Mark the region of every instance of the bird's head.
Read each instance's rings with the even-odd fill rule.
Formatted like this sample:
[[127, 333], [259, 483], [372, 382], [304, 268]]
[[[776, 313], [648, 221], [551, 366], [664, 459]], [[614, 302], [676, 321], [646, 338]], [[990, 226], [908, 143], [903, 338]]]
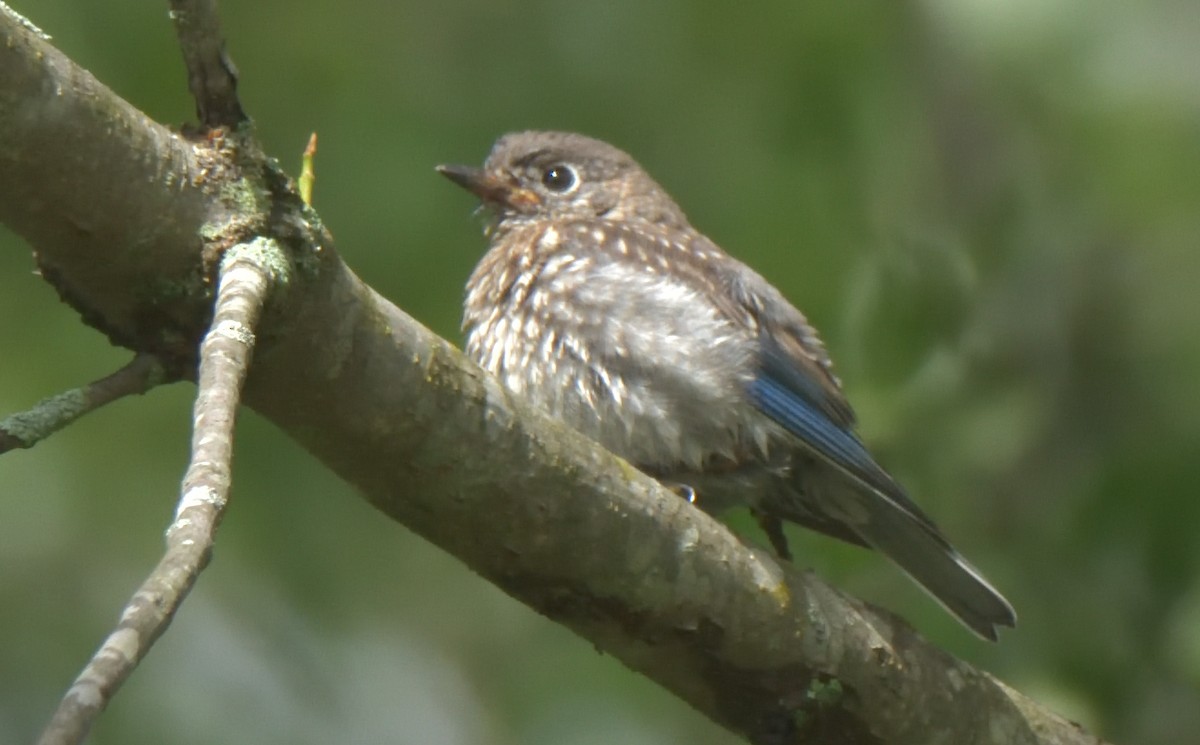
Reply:
[[565, 220], [580, 219], [647, 220], [653, 222], [686, 225], [686, 219], [678, 207], [629, 155], [606, 143], [574, 133], [539, 131], [528, 131], [504, 135], [496, 141], [482, 168], [450, 165], [439, 166], [437, 171], [479, 197], [485, 206], [494, 211], [499, 221], [530, 219]]

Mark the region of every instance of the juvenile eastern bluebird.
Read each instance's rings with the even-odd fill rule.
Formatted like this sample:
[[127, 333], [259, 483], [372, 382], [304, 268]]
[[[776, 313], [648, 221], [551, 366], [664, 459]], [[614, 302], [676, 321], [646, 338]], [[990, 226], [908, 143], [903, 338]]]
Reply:
[[997, 625], [1015, 626], [1014, 608], [950, 544], [935, 525], [873, 459], [853, 430], [855, 421], [823, 345], [806, 318], [760, 275], [728, 254], [692, 227], [677, 204], [629, 155], [605, 143], [570, 132], [521, 132], [500, 137], [481, 168], [440, 165], [439, 172], [479, 197], [492, 214], [490, 246], [468, 281], [464, 320], [468, 355], [516, 392], [656, 478], [694, 497], [710, 513], [745, 504], [755, 514], [779, 555], [790, 558], [780, 522], [786, 520], [886, 554], [977, 634], [995, 641]]

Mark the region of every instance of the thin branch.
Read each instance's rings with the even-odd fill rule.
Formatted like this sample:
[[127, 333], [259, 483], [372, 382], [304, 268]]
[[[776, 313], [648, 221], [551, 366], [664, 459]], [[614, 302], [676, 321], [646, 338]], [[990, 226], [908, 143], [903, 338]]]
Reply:
[[66, 745], [82, 742], [94, 721], [164, 631], [210, 558], [216, 530], [226, 508], [229, 489], [234, 424], [242, 386], [250, 365], [256, 330], [266, 296], [272, 285], [270, 274], [242, 256], [239, 245], [223, 261], [213, 321], [201, 347], [198, 394], [195, 402], [191, 460], [183, 480], [181, 496], [174, 519], [166, 532], [166, 549], [162, 559], [128, 602], [118, 623], [66, 693], [39, 740], [39, 745]]
[[84, 415], [126, 396], [143, 394], [154, 387], [170, 381], [165, 370], [156, 357], [148, 354], [138, 354], [127, 364], [110, 375], [79, 388], [75, 388], [44, 399], [27, 411], [11, 415], [0, 421], [0, 454], [13, 449], [29, 448]]
[[174, 23], [188, 73], [189, 89], [196, 103], [198, 117], [205, 128], [234, 127], [248, 119], [236, 94], [238, 74], [235, 66], [226, 51], [215, 0], [170, 0], [170, 14]]

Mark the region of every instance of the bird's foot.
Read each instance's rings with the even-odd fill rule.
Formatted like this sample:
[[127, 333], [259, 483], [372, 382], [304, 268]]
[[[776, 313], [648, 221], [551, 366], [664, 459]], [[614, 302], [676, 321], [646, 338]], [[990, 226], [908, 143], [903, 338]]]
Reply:
[[756, 510], [752, 510], [753, 515], [762, 529], [766, 534], [772, 546], [780, 558], [786, 561], [792, 561], [792, 556], [789, 549], [786, 536], [783, 531], [782, 520], [776, 516]]

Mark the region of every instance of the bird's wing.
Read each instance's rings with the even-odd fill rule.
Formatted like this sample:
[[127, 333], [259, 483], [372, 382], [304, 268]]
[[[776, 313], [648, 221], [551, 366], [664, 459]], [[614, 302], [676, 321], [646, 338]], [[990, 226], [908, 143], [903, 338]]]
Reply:
[[[955, 615], [984, 638], [996, 640], [996, 625], [1015, 626], [1016, 614], [1006, 599], [948, 543], [937, 527], [873, 459], [853, 431], [854, 419], [819, 338], [802, 314], [760, 276], [731, 259], [713, 272], [721, 278], [708, 284], [719, 290], [711, 294], [729, 316], [758, 337], [758, 364], [747, 387], [752, 404], [796, 438], [812, 457], [829, 465], [831, 469], [813, 469], [801, 464], [796, 472], [800, 493], [796, 504], [764, 510], [765, 526], [777, 548], [785, 544], [776, 518], [792, 519], [827, 533], [876, 548], [898, 564]], [[838, 471], [850, 489], [829, 488], [828, 476]]]
[[[817, 333], [804, 316], [760, 275], [728, 255], [700, 233], [692, 232], [677, 252], [669, 254], [674, 277], [703, 293], [726, 317], [758, 338], [757, 366], [747, 392], [755, 407], [790, 433], [818, 459], [828, 463], [870, 493], [874, 493], [937, 533], [932, 523], [907, 496], [901, 487], [875, 462], [853, 430], [855, 417], [832, 370], [832, 363]], [[630, 256], [617, 252], [614, 256], [630, 261]]]
[[816, 331], [801, 313], [762, 278], [744, 266], [739, 266], [724, 281], [729, 302], [739, 306], [739, 313], [757, 331], [759, 342], [758, 369], [748, 388], [749, 396], [757, 408], [797, 438], [815, 455], [937, 533], [933, 523], [872, 457], [854, 431], [854, 415], [833, 372], [829, 357]]

